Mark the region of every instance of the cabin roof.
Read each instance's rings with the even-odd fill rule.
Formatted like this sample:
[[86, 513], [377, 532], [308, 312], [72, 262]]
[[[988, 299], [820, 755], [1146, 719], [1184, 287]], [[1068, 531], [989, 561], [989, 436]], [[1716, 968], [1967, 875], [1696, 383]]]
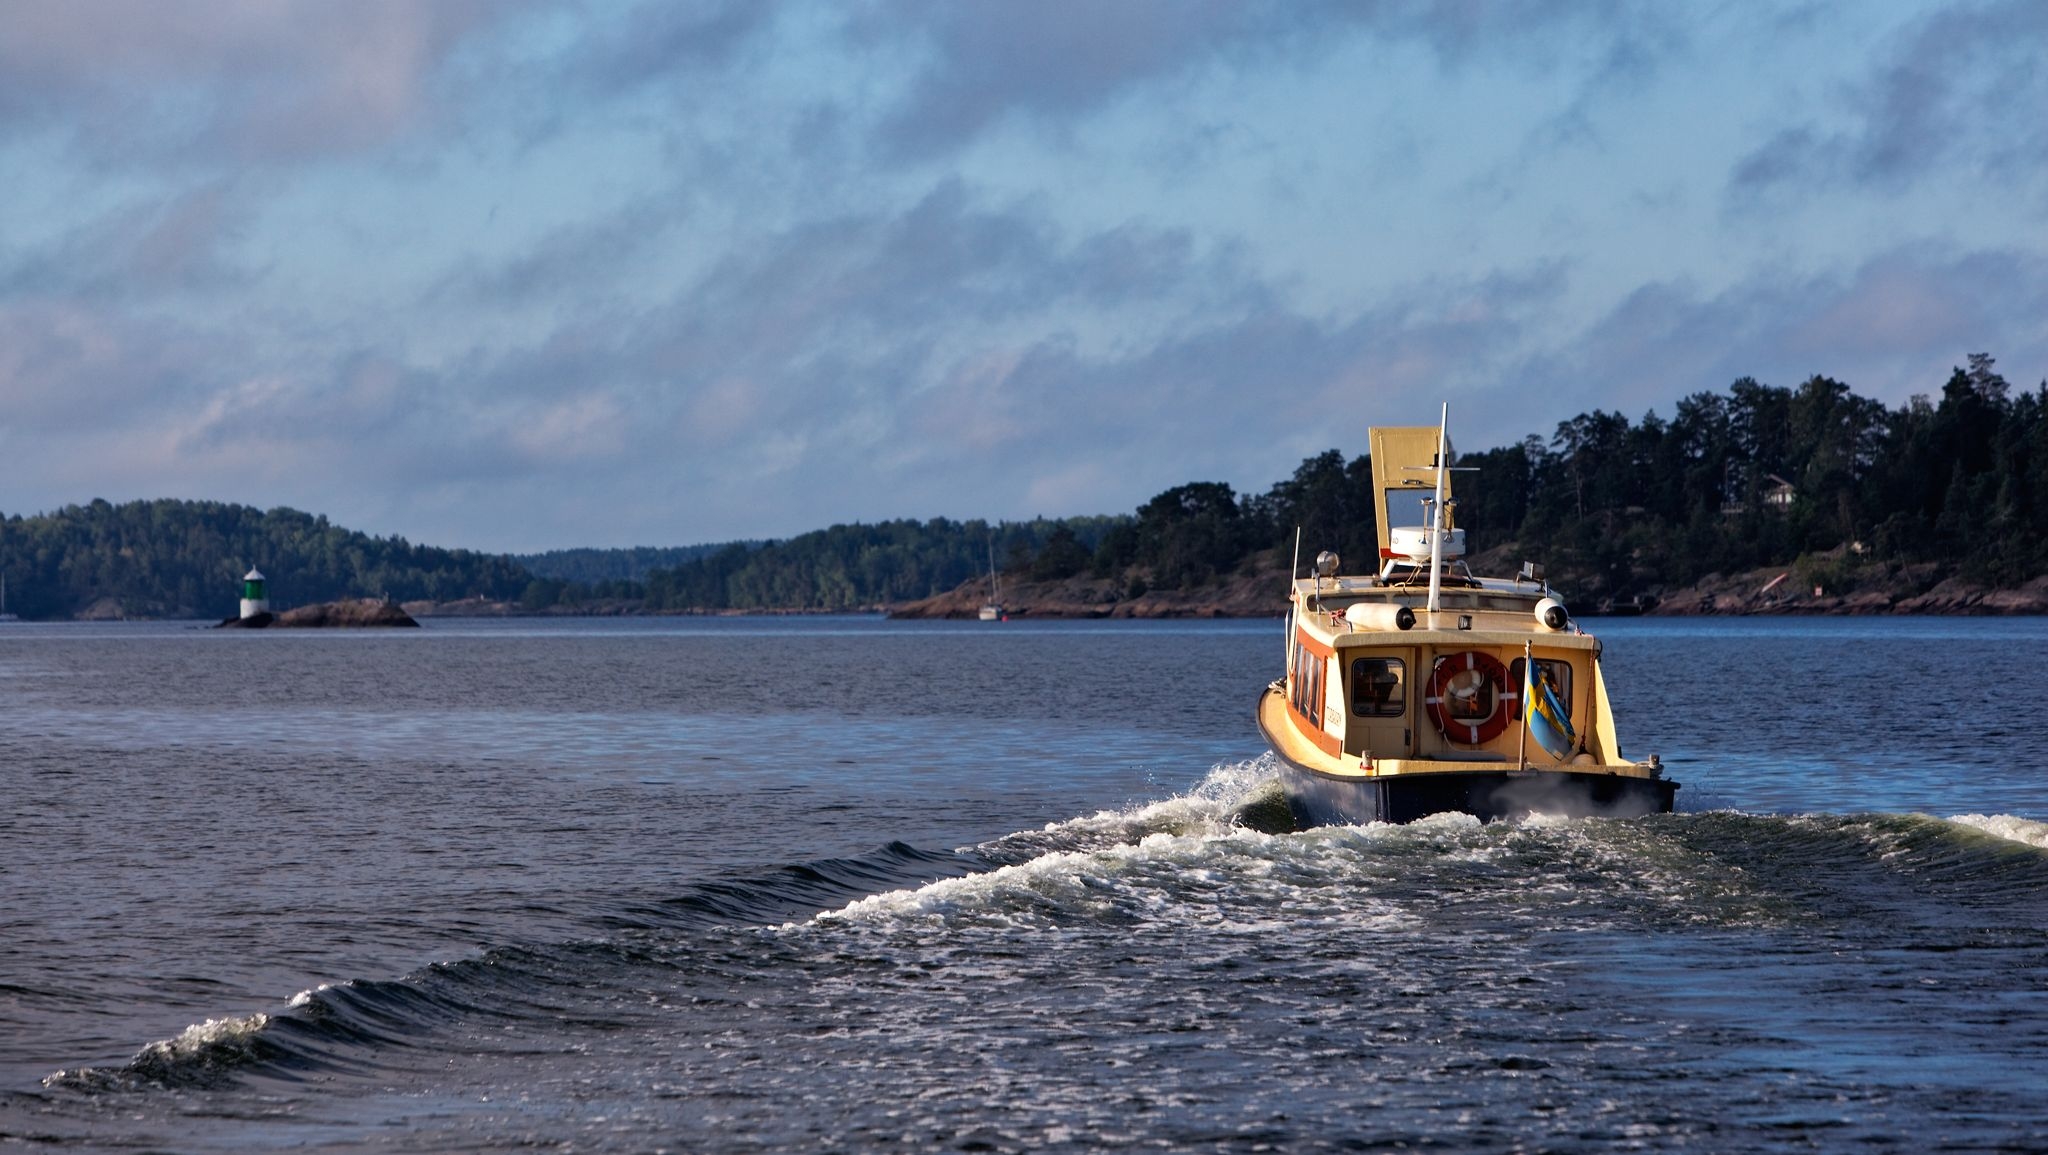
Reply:
[[1329, 615], [1305, 614], [1296, 620], [1299, 627], [1318, 642], [1340, 649], [1425, 646], [1441, 650], [1497, 647], [1518, 648], [1526, 642], [1547, 650], [1595, 650], [1600, 644], [1592, 634], [1539, 629], [1532, 617], [1500, 611], [1445, 611], [1438, 615], [1440, 622], [1452, 627], [1461, 617], [1473, 620], [1474, 629], [1429, 628], [1424, 622], [1426, 615], [1418, 614], [1418, 625], [1411, 630], [1352, 629], [1347, 623], [1340, 626]]

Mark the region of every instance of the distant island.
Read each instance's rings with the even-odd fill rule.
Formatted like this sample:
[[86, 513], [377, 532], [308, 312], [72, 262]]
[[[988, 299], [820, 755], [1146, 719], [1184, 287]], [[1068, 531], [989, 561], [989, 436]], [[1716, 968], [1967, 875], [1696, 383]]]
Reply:
[[300, 607], [280, 613], [265, 611], [246, 617], [230, 617], [220, 622], [217, 628], [238, 629], [418, 628], [420, 623], [400, 607], [381, 600], [364, 598], [338, 601]]
[[[990, 546], [1002, 567], [1005, 604], [1017, 616], [1237, 616], [1279, 614], [1297, 526], [1305, 559], [1322, 550], [1369, 559], [1377, 548], [1369, 459], [1329, 449], [1261, 493], [1238, 494], [1225, 482], [1192, 482], [1160, 493], [1129, 514], [1009, 522], [909, 520], [833, 526], [787, 539], [626, 550], [561, 550], [516, 558], [372, 537], [298, 511], [197, 501], [95, 502], [42, 514], [0, 517], [0, 572], [8, 577], [9, 609], [25, 619], [217, 617], [232, 608], [237, 575], [260, 564], [278, 597], [300, 606], [364, 597], [399, 604], [411, 615], [816, 612], [892, 612], [907, 616], [967, 616], [987, 599]], [[1821, 375], [1788, 390], [1745, 379], [1679, 400], [1670, 418], [1593, 411], [1559, 423], [1553, 434], [1459, 457], [1457, 521], [1491, 564], [1537, 562], [1580, 613], [2048, 613], [2048, 384], [2016, 393], [1981, 353], [1953, 371], [1938, 393], [1889, 408]]]

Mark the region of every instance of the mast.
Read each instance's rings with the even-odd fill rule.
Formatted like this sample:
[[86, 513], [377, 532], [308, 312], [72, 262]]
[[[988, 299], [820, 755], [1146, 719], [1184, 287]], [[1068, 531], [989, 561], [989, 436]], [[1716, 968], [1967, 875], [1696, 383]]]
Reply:
[[1443, 402], [1435, 467], [1435, 486], [1431, 534], [1430, 581], [1427, 609], [1431, 617], [1430, 629], [1438, 628], [1435, 619], [1440, 610], [1443, 535], [1446, 531], [1445, 495], [1447, 442], [1448, 402]]

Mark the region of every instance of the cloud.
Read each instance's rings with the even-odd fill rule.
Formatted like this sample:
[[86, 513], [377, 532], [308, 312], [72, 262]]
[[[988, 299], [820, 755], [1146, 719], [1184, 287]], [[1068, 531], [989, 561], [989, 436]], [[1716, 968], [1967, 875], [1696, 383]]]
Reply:
[[1183, 71], [1231, 44], [1291, 26], [1268, 7], [1217, 0], [1140, 0], [1116, 5], [1064, 0], [1028, 5], [953, 4], [940, 2], [873, 9], [857, 31], [925, 41], [929, 57], [904, 101], [883, 131], [893, 149], [914, 156], [956, 147], [1009, 113], [1060, 118], [1095, 109], [1136, 83]]
[[93, 429], [110, 422], [154, 421], [198, 382], [205, 359], [205, 343], [166, 323], [137, 320], [57, 299], [25, 299], [0, 304], [0, 435], [19, 445], [29, 439]]
[[1766, 270], [1720, 292], [1703, 295], [1681, 281], [1646, 284], [1628, 294], [1580, 336], [1531, 358], [1525, 369], [1530, 384], [1554, 396], [1557, 415], [1598, 407], [1630, 410], [1663, 407], [1692, 392], [1720, 390], [1743, 375], [1786, 387], [1819, 373], [1842, 380], [1858, 393], [1896, 406], [1912, 393], [1933, 392], [1970, 352], [1992, 352], [2019, 382], [2048, 364], [2048, 257], [2018, 249], [1954, 253], [1937, 246], [1913, 245], [1882, 252], [1846, 271], [1795, 279]]
[[94, 300], [155, 299], [167, 294], [199, 293], [234, 287], [253, 274], [235, 264], [229, 250], [246, 233], [247, 195], [225, 181], [207, 181], [165, 197], [132, 199], [71, 229], [0, 256], [0, 294], [18, 293]]
[[77, 0], [68, 3], [10, 5], [5, 36], [0, 38], [0, 133], [52, 125], [71, 135], [82, 152], [113, 164], [146, 156], [170, 163], [187, 150], [239, 161], [278, 161], [361, 150], [405, 133], [431, 113], [435, 73], [462, 38], [511, 6], [475, 0], [415, 4], [402, 0], [370, 0], [338, 5], [315, 0], [221, 0], [203, 5], [164, 4], [146, 0]]
[[1739, 202], [1781, 191], [1799, 191], [1851, 184], [1892, 193], [1958, 170], [1968, 179], [1985, 177], [2041, 195], [2039, 158], [2048, 150], [2048, 77], [2039, 66], [2040, 45], [2048, 40], [2048, 8], [2029, 0], [1946, 6], [1913, 22], [1861, 77], [1847, 86], [1825, 115], [1779, 127], [1733, 166], [1729, 193]]
[[486, 253], [464, 253], [423, 292], [423, 303], [440, 308], [459, 305], [499, 307], [550, 301], [599, 299], [610, 302], [620, 294], [621, 272], [641, 266], [657, 252], [660, 240], [681, 226], [685, 211], [676, 195], [664, 193], [640, 197], [608, 214], [583, 217], [548, 232], [524, 246]]
[[[505, 410], [562, 441], [563, 454], [536, 453], [520, 436], [451, 456], [445, 467], [536, 478], [581, 469], [604, 469], [613, 488], [670, 494], [707, 536], [797, 532], [827, 518], [1020, 512], [1025, 495], [1056, 492], [1028, 478], [1067, 476], [1091, 453], [1200, 454], [1218, 427], [1235, 422], [1259, 437], [1285, 426], [1284, 413], [1309, 414], [1350, 354], [1333, 352], [1326, 327], [1281, 312], [1232, 246], [1201, 246], [1187, 232], [1128, 225], [1073, 236], [1028, 205], [989, 206], [958, 182], [943, 182], [901, 212], [848, 215], [793, 225], [732, 252], [658, 307], [580, 317], [526, 346], [471, 354], [425, 389], [484, 411]], [[1183, 466], [1147, 464], [1142, 480], [1128, 468], [1115, 471], [1129, 491], [1097, 498], [1119, 506], [1154, 476]], [[546, 401], [571, 390], [608, 401], [553, 414]], [[475, 413], [456, 413], [451, 430], [495, 426]], [[1075, 316], [1118, 319], [1087, 334], [1072, 329]], [[1292, 404], [1275, 407], [1275, 383], [1307, 380], [1309, 388], [1283, 391]]]
[[[767, 5], [738, 0], [624, 6], [227, 0], [206, 7], [90, 1], [18, 8], [0, 44], [0, 152], [34, 180], [0, 230], [0, 431], [24, 501], [176, 494], [301, 505], [377, 531], [486, 547], [695, 540], [794, 533], [835, 520], [1119, 511], [1189, 479], [1262, 488], [1321, 448], [1356, 450], [1374, 421], [1428, 421], [1447, 399], [1465, 446], [1503, 445], [1583, 408], [1656, 408], [1747, 374], [1784, 384], [1823, 371], [1892, 402], [1933, 387], [1968, 352], [1991, 351], [2019, 382], [2048, 362], [2048, 258], [2013, 205], [2040, 188], [2045, 80], [2028, 68], [2045, 19], [2023, 3], [1975, 3], [1903, 18], [1873, 57], [1818, 60], [1816, 107], [1697, 100], [1747, 72], [1839, 41], [1843, 16], [1715, 15], [1600, 0], [1550, 5], [1171, 0]], [[1828, 192], [1828, 216], [1715, 214], [1688, 192], [1729, 172], [1726, 206]], [[1895, 232], [1856, 235], [1900, 204]], [[1666, 115], [1700, 131], [1674, 142]]]
[[871, 6], [848, 24], [855, 45], [913, 45], [921, 49], [916, 73], [878, 134], [888, 153], [899, 158], [923, 159], [949, 152], [1015, 119], [1061, 131], [1141, 89], [1183, 81], [1212, 68], [1235, 74], [1256, 70], [1302, 68], [1358, 35], [1388, 46], [1419, 44], [1450, 71], [1482, 58], [1491, 66], [1541, 70], [1559, 54], [1596, 53], [1592, 84], [1601, 85], [1646, 72], [1678, 43], [1663, 16], [1637, 6], [1599, 1], [1535, 6], [1401, 2], [1378, 4], [1225, 0], [1129, 0], [1111, 5], [1082, 0], [1048, 0], [1022, 5], [927, 2]]
[[561, 58], [560, 79], [591, 92], [617, 94], [634, 92], [646, 86], [686, 83], [722, 69], [775, 24], [776, 7], [753, 0], [694, 0], [688, 4], [667, 0], [646, 0], [616, 18], [584, 20], [575, 43]]
[[[1652, 409], [1749, 374], [1782, 385], [1824, 372], [1893, 403], [1934, 387], [1965, 354], [1987, 348], [2021, 381], [2048, 356], [2048, 260], [2023, 252], [1895, 248], [1842, 273], [1786, 280], [1767, 272], [1710, 295], [1677, 280], [1640, 285], [1589, 326], [1562, 325], [1554, 303], [1569, 289], [1570, 266], [1546, 262], [1516, 273], [1388, 285], [1374, 306], [1315, 317], [1289, 307], [1229, 252], [1168, 229], [1068, 233], [1028, 206], [992, 206], [948, 183], [899, 214], [854, 216], [794, 227], [729, 257], [659, 307], [563, 325], [526, 346], [477, 350], [440, 366], [408, 365], [368, 350], [318, 351], [278, 370], [246, 366], [229, 337], [52, 304], [0, 308], [0, 391], [19, 399], [3, 433], [24, 468], [71, 494], [144, 495], [176, 476], [183, 493], [322, 509], [346, 523], [458, 544], [515, 549], [630, 537], [669, 542], [795, 533], [834, 521], [934, 515], [1019, 517], [1127, 510], [1167, 486], [1204, 478], [1259, 490], [1323, 447], [1357, 452], [1369, 423], [1427, 419], [1448, 399], [1464, 446], [1508, 444], [1582, 408]], [[1068, 319], [1090, 313], [1152, 319], [1111, 340], [1070, 331]], [[139, 394], [109, 382], [159, 381]]]

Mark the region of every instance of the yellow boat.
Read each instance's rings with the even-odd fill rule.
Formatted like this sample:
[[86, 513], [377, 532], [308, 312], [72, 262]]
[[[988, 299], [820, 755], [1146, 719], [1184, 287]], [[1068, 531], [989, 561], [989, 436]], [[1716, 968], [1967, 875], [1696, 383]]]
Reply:
[[1409, 821], [1439, 812], [1466, 812], [1486, 820], [1542, 814], [1627, 817], [1671, 811], [1678, 783], [1665, 778], [1656, 755], [1638, 763], [1622, 757], [1602, 671], [1599, 640], [1581, 630], [1532, 564], [1514, 578], [1475, 577], [1464, 562], [1464, 532], [1454, 526], [1447, 405], [1439, 427], [1375, 427], [1369, 432], [1373, 482], [1378, 499], [1379, 568], [1363, 575], [1342, 575], [1336, 554], [1320, 553], [1309, 575], [1292, 581], [1287, 631], [1287, 673], [1263, 692], [1255, 712], [1259, 727], [1281, 762], [1283, 788], [1296, 822], [1303, 826]]

